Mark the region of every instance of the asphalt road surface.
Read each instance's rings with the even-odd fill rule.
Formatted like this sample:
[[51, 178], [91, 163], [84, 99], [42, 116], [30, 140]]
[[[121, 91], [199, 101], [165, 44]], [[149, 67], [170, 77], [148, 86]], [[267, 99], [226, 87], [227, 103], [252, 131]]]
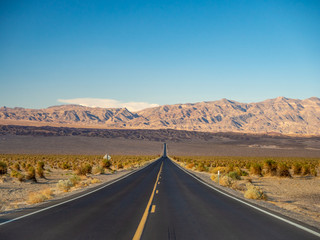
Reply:
[[[151, 201], [148, 217], [142, 233], [142, 239], [249, 239], [320, 239], [319, 237], [236, 201], [202, 184], [179, 168], [167, 158], [164, 157], [141, 170], [96, 192], [80, 198], [0, 226], [0, 239], [108, 239], [132, 239], [136, 232], [139, 224], [149, 201]], [[0, 218], [0, 224], [15, 217], [40, 209], [32, 209], [27, 212], [14, 213]], [[47, 207], [62, 200], [43, 205]], [[154, 189], [154, 198], [149, 199]], [[161, 164], [163, 169], [159, 174]]]

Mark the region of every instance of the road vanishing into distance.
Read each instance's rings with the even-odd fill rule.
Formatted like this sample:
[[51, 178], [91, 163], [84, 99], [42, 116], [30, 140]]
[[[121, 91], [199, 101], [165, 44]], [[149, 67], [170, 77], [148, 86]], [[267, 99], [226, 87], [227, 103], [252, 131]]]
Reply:
[[[72, 200], [75, 196], [62, 200], [56, 200], [38, 207], [0, 217], [0, 239], [33, 239], [120, 239], [190, 239], [270, 239], [274, 240], [279, 239], [320, 239], [316, 232], [312, 233], [262, 212], [218, 192], [202, 183], [178, 167], [168, 158], [164, 156], [146, 167], [104, 187], [98, 186], [95, 192], [88, 194], [92, 189], [88, 191], [86, 196], [76, 195], [77, 199]], [[24, 214], [30, 215], [17, 219], [16, 218]]]

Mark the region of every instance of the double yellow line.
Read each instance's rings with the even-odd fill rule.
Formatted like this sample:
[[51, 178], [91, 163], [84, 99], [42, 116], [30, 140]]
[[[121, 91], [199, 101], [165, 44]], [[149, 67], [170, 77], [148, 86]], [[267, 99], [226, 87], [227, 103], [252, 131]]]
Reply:
[[160, 174], [162, 170], [163, 165], [163, 161], [160, 168], [160, 169], [158, 173], [156, 181], [151, 195], [148, 203], [145, 210], [141, 220], [133, 238], [133, 240], [139, 240], [141, 238], [144, 227], [146, 223], [149, 212], [150, 207], [153, 200], [154, 196], [158, 181], [159, 181]]

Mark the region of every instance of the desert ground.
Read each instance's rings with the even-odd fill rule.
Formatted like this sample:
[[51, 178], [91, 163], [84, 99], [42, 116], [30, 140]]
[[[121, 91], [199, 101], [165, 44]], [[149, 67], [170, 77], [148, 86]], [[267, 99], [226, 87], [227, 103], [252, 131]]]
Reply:
[[116, 137], [112, 138], [102, 137], [72, 136], [44, 136], [22, 135], [0, 135], [0, 153], [19, 153], [58, 154], [103, 154], [107, 153], [111, 154], [128, 155], [152, 155], [161, 153], [163, 141], [168, 144], [168, 152], [170, 155], [201, 156], [272, 156], [285, 157], [320, 157], [320, 140], [317, 138], [311, 138], [301, 139], [289, 138], [279, 139], [275, 138], [255, 139], [237, 139], [222, 137], [218, 137], [210, 140], [198, 139], [183, 139], [173, 140], [162, 138], [158, 140], [152, 139], [130, 139], [123, 137]]
[[0, 153], [26, 153], [67, 154], [104, 154], [107, 152], [111, 154], [121, 154], [151, 155], [161, 153], [162, 143], [165, 142], [168, 144], [168, 150], [170, 155], [185, 155], [192, 156], [197, 155], [206, 156], [278, 156], [307, 157], [320, 157], [320, 137], [312, 136], [287, 136], [279, 134], [214, 133], [177, 130], [167, 129], [151, 130], [109, 129], [96, 129], [53, 127], [12, 126], [4, 125], [0, 127]]

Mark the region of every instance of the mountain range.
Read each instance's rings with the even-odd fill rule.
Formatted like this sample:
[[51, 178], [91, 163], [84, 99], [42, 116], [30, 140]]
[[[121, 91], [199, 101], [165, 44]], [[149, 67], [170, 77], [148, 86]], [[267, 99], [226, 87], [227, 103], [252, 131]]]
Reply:
[[182, 104], [166, 105], [146, 109], [136, 112], [131, 112], [125, 108], [94, 108], [77, 105], [67, 105], [55, 106], [44, 109], [9, 108], [5, 107], [0, 107], [0, 124], [5, 125], [42, 126], [50, 126], [86, 128], [125, 129], [170, 129], [194, 131], [209, 132], [230, 132], [279, 134], [292, 135], [320, 135], [320, 98], [314, 97], [302, 100], [279, 97], [255, 103], [242, 103], [226, 99], [215, 101]]

